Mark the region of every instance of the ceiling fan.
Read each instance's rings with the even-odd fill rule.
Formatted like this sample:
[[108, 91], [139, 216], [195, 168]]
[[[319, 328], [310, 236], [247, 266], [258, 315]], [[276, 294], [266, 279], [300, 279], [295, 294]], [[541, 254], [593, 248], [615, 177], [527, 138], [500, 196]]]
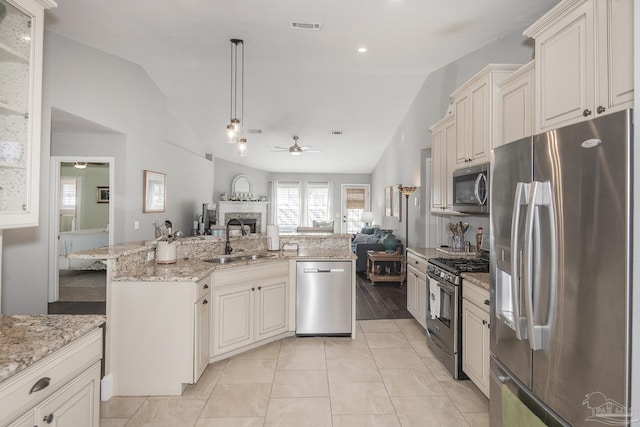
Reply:
[[304, 152], [315, 153], [321, 153], [323, 150], [314, 150], [309, 146], [302, 146], [298, 145], [298, 141], [299, 137], [297, 136], [293, 136], [294, 142], [293, 146], [288, 147], [284, 147], [274, 146], [277, 150], [271, 150], [274, 152], [288, 152], [292, 155], [300, 155]]

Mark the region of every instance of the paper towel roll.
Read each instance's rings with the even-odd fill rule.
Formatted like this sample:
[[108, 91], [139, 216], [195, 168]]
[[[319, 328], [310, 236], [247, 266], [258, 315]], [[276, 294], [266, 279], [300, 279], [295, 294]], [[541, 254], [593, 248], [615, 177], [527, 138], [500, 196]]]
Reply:
[[276, 225], [267, 225], [267, 250], [279, 250], [279, 227]]

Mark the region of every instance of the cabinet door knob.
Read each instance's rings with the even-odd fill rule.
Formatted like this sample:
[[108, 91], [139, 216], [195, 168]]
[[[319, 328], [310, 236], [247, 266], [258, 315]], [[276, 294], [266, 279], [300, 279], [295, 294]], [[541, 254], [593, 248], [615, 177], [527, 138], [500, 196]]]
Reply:
[[488, 322], [486, 320], [482, 320], [483, 325], [486, 325]]
[[209, 285], [208, 284], [204, 284], [203, 289], [208, 289], [209, 287]]
[[587, 117], [592, 114], [592, 111], [588, 109], [585, 109], [583, 112], [583, 116], [586, 117]]
[[598, 106], [597, 109], [597, 113], [600, 114], [604, 113], [606, 110], [606, 108], [602, 106]]
[[208, 304], [208, 302], [205, 298], [203, 301], [203, 305]]
[[53, 413], [50, 413], [50, 414], [43, 417], [43, 421], [49, 424], [53, 421], [54, 417]]
[[255, 287], [250, 289], [252, 290], [250, 291], [255, 291]]
[[49, 386], [50, 382], [50, 378], [48, 377], [44, 377], [40, 379], [39, 379], [32, 387], [29, 393], [30, 394], [41, 390]]
[[488, 306], [490, 305], [490, 301], [488, 300], [484, 300], [484, 304]]

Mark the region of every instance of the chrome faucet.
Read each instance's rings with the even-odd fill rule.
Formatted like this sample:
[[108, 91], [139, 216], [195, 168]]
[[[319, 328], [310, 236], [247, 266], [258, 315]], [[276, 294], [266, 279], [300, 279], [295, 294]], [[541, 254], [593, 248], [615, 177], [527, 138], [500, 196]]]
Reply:
[[225, 251], [225, 255], [227, 255], [231, 254], [233, 250], [230, 244], [229, 235], [229, 227], [233, 221], [237, 222], [241, 227], [241, 233], [243, 236], [247, 234], [246, 233], [242, 221], [236, 218], [232, 218], [227, 222], [226, 227], [226, 238]]

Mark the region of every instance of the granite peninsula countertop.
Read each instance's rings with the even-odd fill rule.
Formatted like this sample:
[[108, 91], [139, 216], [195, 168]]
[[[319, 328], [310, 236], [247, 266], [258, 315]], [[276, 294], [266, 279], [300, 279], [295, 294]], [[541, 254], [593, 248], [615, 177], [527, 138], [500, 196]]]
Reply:
[[67, 344], [91, 331], [105, 323], [105, 316], [101, 315], [0, 315], [0, 382], [4, 381], [12, 376], [29, 367]]
[[[298, 259], [303, 260], [307, 259], [336, 260], [351, 260], [356, 258], [352, 252], [320, 249], [301, 249], [297, 252], [276, 251], [267, 253], [270, 257], [260, 258], [255, 260], [243, 261], [221, 264], [215, 264], [207, 262], [202, 259], [178, 259], [176, 263], [170, 264], [159, 264], [152, 262], [123, 271], [113, 277], [112, 281], [157, 281], [161, 282], [168, 281], [183, 281], [187, 282], [197, 281], [217, 270], [268, 263], [283, 260]], [[246, 255], [246, 252], [240, 252], [230, 257]]]

